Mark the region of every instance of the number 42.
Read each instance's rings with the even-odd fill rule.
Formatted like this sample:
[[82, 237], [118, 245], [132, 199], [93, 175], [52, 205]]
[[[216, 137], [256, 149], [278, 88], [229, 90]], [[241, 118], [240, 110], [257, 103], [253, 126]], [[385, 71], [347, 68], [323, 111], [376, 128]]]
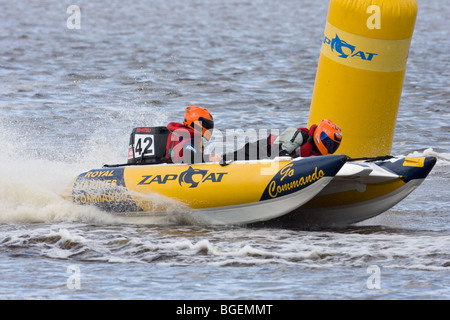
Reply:
[[138, 138], [136, 143], [135, 150], [135, 154], [136, 154], [140, 156], [144, 154], [145, 155], [154, 155], [155, 153], [153, 141], [154, 141], [154, 136], [152, 135], [139, 135], [143, 137]]

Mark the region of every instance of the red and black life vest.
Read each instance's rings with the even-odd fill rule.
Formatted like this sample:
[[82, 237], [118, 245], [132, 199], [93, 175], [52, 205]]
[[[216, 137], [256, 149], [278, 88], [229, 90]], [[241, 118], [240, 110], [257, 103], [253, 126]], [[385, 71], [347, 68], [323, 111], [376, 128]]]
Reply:
[[172, 122], [167, 125], [167, 127], [170, 133], [167, 139], [166, 152], [166, 159], [168, 163], [179, 163], [183, 162], [184, 158], [184, 147], [188, 142], [194, 146], [201, 146], [202, 150], [201, 151], [203, 154], [203, 145], [202, 140], [200, 135], [195, 134], [194, 130], [188, 128], [180, 123]]
[[[312, 142], [312, 139], [308, 139], [300, 148], [300, 156], [303, 157], [315, 156], [319, 156], [321, 155], [314, 146]], [[312, 125], [309, 129], [305, 128], [300, 128], [298, 129], [308, 134], [309, 137], [313, 137], [315, 131], [317, 127], [317, 125]]]
[[[312, 143], [312, 139], [307, 139], [307, 141], [304, 141], [302, 145], [300, 147], [300, 154], [296, 154], [296, 151], [292, 152], [291, 155], [292, 156], [308, 157], [313, 156], [320, 156], [321, 154], [314, 147]], [[309, 129], [307, 128], [298, 128], [298, 130], [302, 130], [301, 131], [306, 133], [309, 137], [312, 137], [317, 127], [317, 125], [312, 125]], [[270, 135], [268, 140], [269, 140], [270, 145], [273, 146], [277, 138], [278, 137], [274, 135]]]

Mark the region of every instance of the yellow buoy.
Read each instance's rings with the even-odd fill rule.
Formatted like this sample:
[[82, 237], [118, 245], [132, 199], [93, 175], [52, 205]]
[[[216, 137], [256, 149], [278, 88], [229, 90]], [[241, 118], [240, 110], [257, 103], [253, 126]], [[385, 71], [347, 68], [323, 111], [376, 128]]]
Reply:
[[329, 119], [336, 123], [343, 131], [343, 141], [337, 152], [354, 157], [387, 155], [391, 153], [392, 144], [406, 67], [407, 59], [417, 14], [417, 0], [330, 0], [329, 8], [310, 110], [308, 125], [317, 124], [323, 119]]

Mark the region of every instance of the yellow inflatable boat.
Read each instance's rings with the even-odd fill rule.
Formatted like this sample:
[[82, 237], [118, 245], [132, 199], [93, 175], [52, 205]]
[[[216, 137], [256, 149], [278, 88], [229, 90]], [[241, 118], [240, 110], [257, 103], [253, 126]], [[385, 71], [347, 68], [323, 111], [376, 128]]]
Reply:
[[337, 227], [347, 226], [379, 215], [399, 203], [420, 185], [435, 165], [436, 157], [391, 157], [387, 159], [351, 161], [344, 155], [303, 158], [278, 158], [274, 160], [238, 161], [225, 166], [214, 163], [193, 164], [122, 165], [90, 170], [79, 175], [69, 186], [65, 198], [82, 205], [93, 205], [113, 214], [129, 216], [163, 217], [173, 210], [192, 222], [207, 225], [257, 225], [310, 228]]
[[148, 216], [163, 215], [174, 208], [200, 224], [217, 225], [242, 225], [274, 219], [294, 211], [312, 199], [328, 185], [345, 164], [347, 159], [346, 155], [330, 155], [332, 156], [290, 159], [292, 158], [278, 158], [274, 160], [238, 161], [225, 166], [214, 163], [206, 163], [189, 165], [183, 164], [127, 165], [105, 167], [81, 173], [71, 184], [66, 198], [76, 203], [84, 205], [93, 205], [111, 213], [132, 216]]

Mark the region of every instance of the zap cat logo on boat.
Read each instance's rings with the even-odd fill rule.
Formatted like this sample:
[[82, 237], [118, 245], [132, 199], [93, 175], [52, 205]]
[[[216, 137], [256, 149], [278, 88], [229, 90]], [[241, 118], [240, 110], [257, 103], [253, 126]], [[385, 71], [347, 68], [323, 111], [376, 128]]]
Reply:
[[143, 179], [137, 184], [140, 185], [165, 184], [169, 182], [178, 180], [178, 184], [182, 187], [186, 186], [189, 188], [197, 188], [201, 184], [206, 182], [219, 183], [221, 182], [224, 176], [229, 173], [223, 172], [211, 172], [208, 170], [199, 169], [195, 169], [190, 166], [187, 170], [179, 174], [151, 175], [146, 175], [142, 176]]

